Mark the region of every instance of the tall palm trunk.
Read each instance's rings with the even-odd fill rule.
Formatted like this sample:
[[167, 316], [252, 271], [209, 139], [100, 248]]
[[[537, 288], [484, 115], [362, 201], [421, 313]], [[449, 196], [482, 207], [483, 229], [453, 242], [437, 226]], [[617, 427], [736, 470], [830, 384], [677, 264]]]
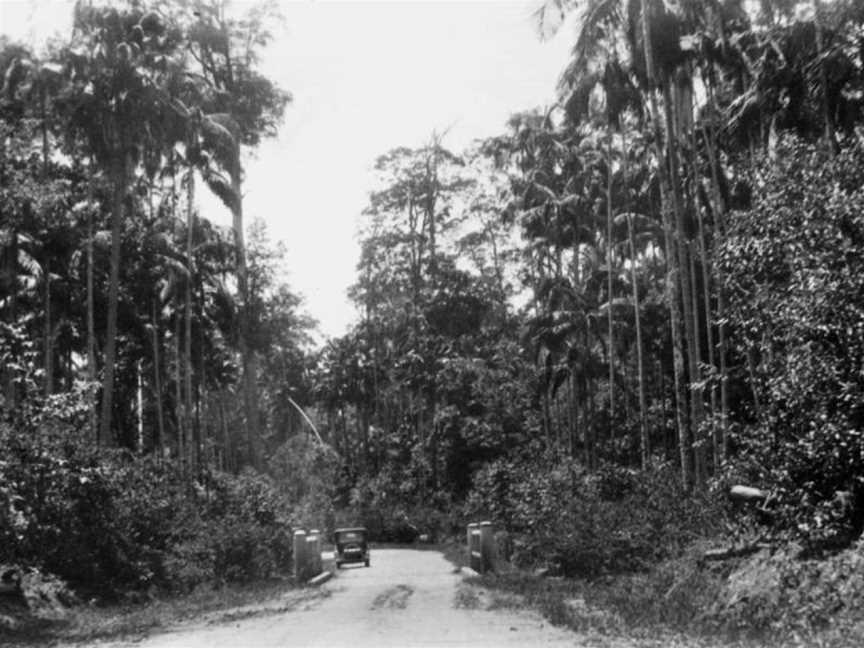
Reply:
[[[637, 273], [634, 265], [632, 275], [637, 354], [638, 390], [640, 430], [640, 451], [641, 468], [646, 469], [649, 463], [651, 451], [650, 440], [647, 423], [647, 404], [644, 359], [644, 347], [641, 323], [641, 309], [638, 286]], [[631, 251], [635, 249], [635, 245], [632, 226], [632, 222], [629, 222], [629, 231]]]
[[638, 276], [636, 266], [636, 247], [632, 219], [629, 213], [627, 217], [628, 234], [631, 258], [631, 277], [634, 306], [634, 316], [636, 335], [637, 368], [638, 376], [638, 394], [639, 402], [641, 465], [643, 469], [647, 468], [651, 451], [646, 419], [647, 403], [645, 388], [644, 349], [641, 324], [641, 311], [638, 284]]
[[[94, 299], [94, 258], [93, 241], [94, 235], [92, 206], [88, 205], [87, 226], [87, 242], [86, 246], [87, 262], [86, 278], [87, 286], [86, 306], [87, 314], [87, 374], [92, 390], [96, 380], [96, 355]], [[98, 444], [99, 435], [97, 426], [96, 393], [92, 391], [90, 397], [89, 415], [90, 433], [94, 442]]]
[[[713, 320], [711, 306], [711, 286], [712, 268], [706, 243], [706, 233], [702, 211], [697, 208], [699, 247], [699, 251], [704, 285], [703, 290], [703, 306], [705, 314], [708, 360], [708, 364], [712, 371], [716, 371], [714, 341]], [[718, 411], [718, 398], [716, 381], [712, 380], [710, 394], [710, 404], [712, 417]], [[715, 471], [719, 467], [719, 446], [717, 434], [712, 432], [712, 452]]]
[[143, 381], [142, 362], [140, 358], [135, 364], [136, 380], [136, 406], [137, 432], [135, 446], [137, 454], [143, 454], [144, 446], [144, 420], [143, 397]]
[[[580, 423], [579, 425], [580, 409], [582, 416], [582, 430], [586, 457], [585, 462], [588, 466], [588, 444], [589, 440], [588, 435], [587, 426], [584, 414], [584, 407], [580, 407], [582, 403], [580, 397], [581, 390], [574, 371], [571, 367], [570, 373], [572, 406], [574, 413], [573, 433], [575, 438], [578, 438]], [[574, 290], [581, 290], [581, 264], [579, 235], [580, 221], [578, 213], [574, 224], [576, 233], [574, 238], [573, 255], [573, 280]]]
[[[725, 301], [722, 276], [717, 265], [713, 266], [717, 298], [718, 353], [719, 357], [720, 387], [720, 409], [721, 415], [719, 449], [719, 462], [725, 457], [727, 444], [729, 401], [727, 373], [725, 320]], [[711, 172], [710, 176], [714, 206], [715, 225], [720, 236], [725, 236], [725, 212], [726, 208], [720, 188], [716, 141], [716, 136], [712, 125], [710, 129], [706, 126], [703, 130]], [[713, 88], [709, 83], [708, 88], [709, 105], [713, 119], [715, 112]]]
[[46, 396], [52, 395], [53, 391], [54, 357], [52, 327], [52, 318], [51, 303], [52, 299], [51, 290], [51, 268], [50, 259], [46, 254], [45, 266], [43, 270], [44, 282], [44, 303], [43, 307], [44, 313], [43, 347], [45, 379], [44, 386], [44, 392]]
[[678, 134], [675, 125], [677, 98], [673, 93], [673, 84], [667, 81], [664, 85], [664, 98], [667, 132], [667, 147], [672, 207], [675, 219], [678, 259], [680, 297], [682, 302], [685, 338], [687, 349], [687, 364], [690, 387], [690, 416], [691, 436], [693, 440], [694, 482], [697, 486], [702, 484], [704, 476], [702, 449], [698, 435], [699, 425], [702, 418], [703, 406], [701, 390], [697, 383], [699, 379], [699, 343], [696, 328], [696, 313], [694, 309], [694, 278], [692, 274], [692, 257], [680, 192], [682, 188], [679, 166]]
[[427, 158], [426, 172], [429, 185], [426, 198], [425, 210], [429, 233], [429, 254], [428, 271], [430, 284], [435, 288], [437, 275], [437, 236], [436, 207], [438, 187], [438, 178], [437, 173], [440, 142], [436, 134], [433, 138], [431, 160]]
[[233, 460], [231, 454], [230, 439], [228, 431], [228, 422], [225, 412], [224, 399], [220, 398], [217, 401], [217, 408], [219, 416], [219, 422], [222, 444], [222, 460], [221, 465], [222, 469], [226, 471], [231, 470], [233, 464]]
[[[44, 390], [46, 396], [53, 394], [54, 362], [52, 327], [51, 298], [51, 275], [50, 258], [46, 252], [46, 259], [44, 271], [44, 284], [45, 288], [44, 299], [44, 363], [45, 377]], [[41, 119], [42, 155], [42, 181], [47, 185], [49, 178], [49, 152], [47, 95], [44, 85], [41, 90]]]
[[[205, 466], [213, 466], [215, 459], [213, 455], [213, 444], [208, 444], [208, 438], [215, 438], [211, 431], [212, 425], [212, 411], [207, 384], [206, 367], [203, 359], [205, 335], [203, 326], [199, 324], [198, 331], [198, 349], [195, 391], [196, 397], [196, 407], [199, 412], [202, 406], [207, 410], [203, 427], [200, 415], [196, 417], [195, 435], [198, 451], [203, 458]], [[204, 287], [199, 275], [198, 287], [197, 315], [199, 323], [204, 321], [203, 312], [205, 301]]]
[[664, 161], [665, 157], [662, 145], [663, 137], [656, 94], [657, 85], [651, 36], [650, 16], [648, 0], [640, 0], [644, 54], [648, 81], [649, 109], [654, 135], [655, 153], [657, 157], [660, 180], [665, 252], [667, 267], [666, 298], [669, 309], [673, 348], [673, 370], [676, 399], [676, 419], [683, 487], [688, 490], [692, 485], [692, 476], [690, 456], [690, 437], [686, 409], [687, 405], [684, 372], [684, 362], [683, 343], [680, 326], [681, 321], [678, 297], [679, 267], [676, 250], [673, 240], [673, 210], [670, 195], [673, 191]]
[[157, 444], [159, 462], [164, 458], [165, 440], [162, 381], [161, 383], [160, 342], [158, 319], [158, 313], [156, 305], [156, 298], [153, 299], [151, 312], [152, 322], [152, 345], [154, 376], [155, 401], [157, 412], [157, 426], [159, 438]]
[[[182, 370], [183, 364], [181, 346], [181, 321], [179, 315], [179, 309], [175, 309], [175, 318], [173, 334], [175, 400], [174, 405], [176, 424], [176, 434], [177, 456], [185, 472], [187, 466], [186, 439], [186, 423], [183, 409]], [[175, 306], [177, 300], [175, 297]]]
[[828, 69], [828, 63], [823, 59], [824, 47], [824, 33], [821, 20], [822, 6], [821, 0], [813, 0], [815, 35], [817, 51], [817, 58], [820, 62], [819, 66], [820, 80], [822, 92], [822, 113], [824, 125], [824, 134], [830, 150], [835, 154], [839, 152], [839, 146], [835, 136], [835, 131], [829, 96]]
[[[5, 260], [3, 272], [4, 283], [2, 287], [8, 290], [9, 298], [5, 314], [7, 322], [13, 323], [17, 322], [17, 297], [18, 287], [17, 272], [18, 242], [16, 229], [14, 223], [10, 223], [9, 242], [4, 253]], [[15, 409], [16, 399], [16, 391], [14, 375], [8, 367], [0, 367], [0, 378], [3, 382], [2, 388], [4, 392], [6, 403], [10, 410]], [[5, 187], [7, 182], [6, 145], [7, 138], [0, 135], [0, 186]]]
[[198, 445], [194, 434], [189, 434], [192, 427], [192, 300], [192, 279], [195, 273], [193, 259], [194, 195], [195, 184], [194, 170], [190, 168], [187, 180], [187, 220], [186, 243], [187, 276], [185, 283], [185, 294], [184, 319], [185, 327], [184, 350], [184, 385], [185, 389], [184, 412], [187, 434], [193, 442], [189, 452], [189, 461], [193, 468], [197, 468], [198, 460]]
[[615, 372], [613, 294], [613, 209], [612, 188], [613, 184], [612, 129], [609, 125], [607, 148], [607, 205], [606, 250], [607, 276], [607, 296], [608, 310], [607, 315], [608, 337], [609, 387], [609, 400], [610, 434], [613, 441], [615, 437]]
[[572, 369], [569, 372], [567, 384], [568, 386], [568, 434], [567, 457], [571, 459], [575, 458], [575, 440], [578, 434], [578, 423], [577, 419], [578, 413], [576, 401], [575, 388], [574, 384], [575, 378]]
[[245, 245], [242, 196], [242, 170], [238, 153], [230, 174], [232, 188], [235, 198], [232, 210], [232, 222], [235, 240], [236, 270], [240, 300], [240, 315], [238, 343], [242, 366], [242, 383], [244, 410], [246, 422], [246, 438], [248, 449], [248, 461], [255, 469], [260, 467], [261, 458], [258, 424], [256, 372], [255, 352], [249, 348], [250, 323], [250, 298], [248, 286], [248, 272]]
[[[713, 321], [711, 303], [711, 288], [712, 270], [707, 247], [707, 235], [702, 210], [699, 205], [696, 186], [701, 186], [701, 179], [698, 171], [696, 134], [694, 128], [690, 134], [690, 140], [691, 168], [694, 205], [697, 221], [698, 252], [700, 261], [702, 277], [702, 304], [704, 311], [708, 365], [712, 372], [716, 372]], [[720, 465], [720, 453], [719, 432], [715, 418], [718, 408], [717, 381], [712, 379], [710, 390], [710, 411], [712, 418], [710, 433], [712, 463], [715, 474], [719, 469]], [[691, 95], [691, 112], [693, 107]]]
[[725, 316], [725, 298], [722, 286], [718, 287], [717, 304], [718, 330], [718, 346], [720, 381], [720, 408], [721, 414], [720, 445], [720, 461], [725, 458], [728, 448], [729, 404], [728, 375], [728, 370], [726, 353], [727, 349], [726, 330], [724, 322]]
[[[18, 238], [14, 223], [11, 227], [10, 241], [5, 254], [5, 266], [4, 273], [10, 297], [6, 314], [6, 322], [17, 323], [18, 261]], [[2, 368], [5, 380], [4, 387], [6, 402], [10, 410], [14, 408], [17, 398], [15, 376], [11, 369], [7, 367]]]
[[641, 466], [643, 470], [647, 468], [649, 462], [651, 450], [647, 424], [647, 407], [646, 386], [644, 362], [644, 346], [642, 337], [640, 296], [638, 288], [637, 255], [632, 217], [630, 213], [629, 174], [628, 153], [626, 135], [626, 127], [622, 127], [622, 171], [625, 200], [625, 210], [627, 214], [627, 224], [631, 263], [631, 277], [634, 308], [634, 317], [636, 336], [636, 343], [640, 432], [640, 456]]
[[129, 151], [120, 155], [119, 167], [114, 178], [114, 187], [112, 203], [112, 244], [110, 258], [109, 290], [103, 377], [101, 419], [97, 442], [108, 442], [111, 438], [111, 432], [116, 352], [118, 299], [119, 299], [119, 273], [124, 204], [129, 180], [129, 171], [131, 167]]

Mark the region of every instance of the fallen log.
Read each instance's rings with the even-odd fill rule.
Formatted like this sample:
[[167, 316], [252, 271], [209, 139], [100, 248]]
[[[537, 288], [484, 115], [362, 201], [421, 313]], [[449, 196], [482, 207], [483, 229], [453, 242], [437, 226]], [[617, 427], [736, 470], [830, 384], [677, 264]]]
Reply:
[[767, 492], [757, 488], [743, 485], [733, 485], [729, 491], [729, 497], [734, 500], [748, 502], [757, 502], [764, 501], [769, 497]]
[[721, 548], [708, 550], [703, 555], [703, 560], [708, 561], [719, 561], [748, 556], [759, 552], [764, 549], [770, 549], [772, 545], [762, 542], [752, 544], [741, 547], [734, 547], [722, 549]]

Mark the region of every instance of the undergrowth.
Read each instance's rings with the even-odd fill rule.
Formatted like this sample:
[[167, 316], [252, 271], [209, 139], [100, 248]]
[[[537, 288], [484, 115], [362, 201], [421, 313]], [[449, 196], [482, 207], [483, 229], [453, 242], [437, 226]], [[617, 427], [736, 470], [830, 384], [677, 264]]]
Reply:
[[204, 470], [192, 476], [178, 463], [128, 457], [123, 452], [95, 449], [68, 436], [68, 432], [28, 434], [0, 426], [0, 564], [34, 567], [64, 579], [85, 599], [122, 601], [128, 596], [160, 590], [186, 592], [204, 583], [221, 584], [273, 577], [291, 568], [292, 509], [271, 478], [249, 472], [237, 476]]
[[165, 594], [143, 603], [103, 606], [93, 605], [75, 608], [74, 614], [65, 619], [52, 621], [34, 620], [13, 633], [0, 634], [0, 643], [5, 646], [34, 646], [54, 643], [90, 645], [95, 641], [121, 637], [127, 639], [141, 637], [158, 628], [189, 623], [209, 624], [235, 621], [242, 618], [287, 612], [308, 601], [328, 596], [329, 590], [317, 588], [295, 588], [291, 582], [279, 578], [245, 584], [235, 584], [219, 588], [203, 586], [181, 596]]
[[799, 561], [789, 550], [766, 551], [751, 557], [713, 563], [702, 559], [707, 544], [699, 543], [677, 558], [664, 561], [643, 572], [609, 575], [593, 579], [550, 577], [513, 569], [466, 579], [471, 583], [495, 591], [495, 607], [532, 607], [552, 623], [578, 632], [612, 636], [666, 638], [664, 645], [718, 645], [731, 646], [847, 648], [864, 644], [864, 559], [858, 547], [822, 560]]

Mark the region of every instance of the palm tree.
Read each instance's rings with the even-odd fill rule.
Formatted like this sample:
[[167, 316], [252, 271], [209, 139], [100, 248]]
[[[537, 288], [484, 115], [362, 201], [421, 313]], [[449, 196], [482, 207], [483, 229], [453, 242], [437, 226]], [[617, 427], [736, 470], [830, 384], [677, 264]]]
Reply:
[[[271, 37], [262, 21], [266, 17], [251, 11], [246, 19], [229, 19], [226, 0], [203, 0], [192, 3], [185, 18], [187, 30], [187, 49], [198, 65], [199, 77], [206, 83], [198, 89], [206, 106], [206, 115], [201, 123], [205, 147], [212, 151], [214, 164], [203, 168], [204, 180], [231, 211], [235, 241], [235, 257], [240, 309], [238, 343], [243, 369], [243, 391], [250, 464], [257, 466], [261, 464], [260, 450], [259, 415], [257, 401], [257, 360], [249, 342], [250, 326], [248, 272], [246, 252], [242, 190], [243, 170], [241, 159], [241, 145], [256, 145], [263, 136], [273, 135], [290, 96], [256, 71], [257, 52]], [[220, 172], [220, 167], [227, 175], [227, 181]]]
[[95, 163], [104, 170], [112, 185], [111, 210], [111, 243], [108, 305], [100, 422], [97, 440], [104, 442], [110, 440], [117, 341], [117, 320], [121, 242], [131, 180], [138, 161], [136, 157], [153, 130], [159, 132], [165, 113], [171, 111], [170, 98], [162, 86], [174, 69], [162, 73], [159, 61], [165, 61], [174, 54], [172, 41], [160, 38], [163, 28], [159, 20], [134, 8], [122, 10], [80, 4], [76, 5], [73, 42], [61, 54], [69, 81], [58, 101], [61, 114], [68, 122], [68, 134], [82, 137]]
[[[684, 357], [688, 359], [692, 380], [698, 373], [698, 342], [695, 337], [695, 315], [692, 311], [692, 283], [685, 242], [683, 213], [678, 196], [677, 157], [672, 127], [674, 111], [671, 92], [673, 72], [683, 59], [677, 42], [678, 26], [673, 17], [664, 9], [659, 9], [648, 0], [640, 0], [637, 14], [631, 15], [632, 4], [616, 0], [590, 0], [584, 3], [567, 0], [549, 0], [539, 19], [580, 9], [580, 21], [571, 62], [562, 77], [562, 87], [569, 91], [568, 108], [583, 112], [587, 110], [589, 97], [596, 86], [603, 85], [606, 91], [609, 122], [616, 121], [622, 106], [633, 105], [641, 115], [644, 100], [637, 97], [647, 95], [647, 111], [653, 130], [656, 156], [662, 196], [666, 259], [668, 265], [667, 298], [672, 330], [676, 404], [676, 418], [681, 456], [682, 481], [687, 487], [692, 483], [691, 472], [689, 424], [698, 424], [699, 398], [695, 393], [690, 401], [694, 416], [690, 422], [686, 415], [687, 399], [684, 374]], [[663, 87], [666, 134], [664, 139], [656, 90]], [[661, 62], [662, 77], [657, 73], [655, 47], [662, 43], [665, 57]], [[685, 336], [680, 329], [679, 294], [684, 308]], [[657, 34], [653, 30], [660, 21], [668, 28]], [[633, 69], [626, 71], [620, 63], [626, 58]], [[611, 84], [606, 79], [622, 80], [626, 83]], [[688, 354], [684, 353], [684, 342], [688, 345]], [[623, 45], [627, 51], [618, 53]]]

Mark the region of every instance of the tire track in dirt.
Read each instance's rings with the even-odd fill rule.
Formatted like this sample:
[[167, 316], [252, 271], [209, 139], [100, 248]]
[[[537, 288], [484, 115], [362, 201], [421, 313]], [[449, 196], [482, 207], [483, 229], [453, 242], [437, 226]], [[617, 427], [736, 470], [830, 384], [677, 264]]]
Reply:
[[409, 598], [413, 593], [413, 589], [407, 585], [400, 584], [378, 595], [373, 601], [371, 609], [376, 610], [383, 608], [398, 609], [405, 609]]

